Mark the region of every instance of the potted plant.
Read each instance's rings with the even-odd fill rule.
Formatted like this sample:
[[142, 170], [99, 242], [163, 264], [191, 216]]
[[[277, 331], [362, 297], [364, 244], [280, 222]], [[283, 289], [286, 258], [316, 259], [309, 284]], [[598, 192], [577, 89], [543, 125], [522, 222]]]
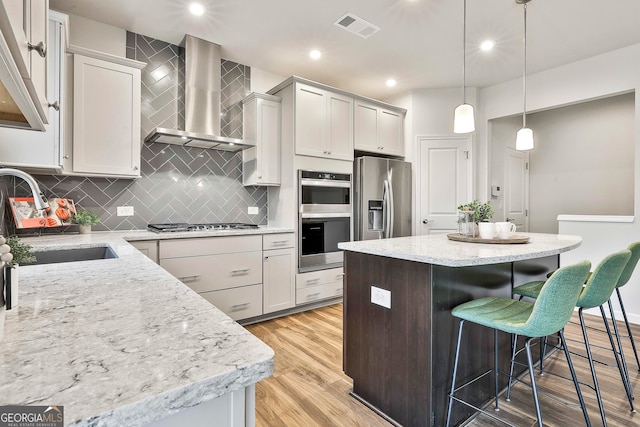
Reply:
[[78, 212], [71, 216], [71, 223], [79, 225], [79, 232], [82, 234], [91, 233], [91, 225], [98, 223], [101, 220], [98, 216], [86, 210], [78, 211]]
[[480, 222], [489, 222], [493, 215], [493, 210], [490, 202], [482, 203], [477, 200], [475, 200], [470, 203], [464, 204], [458, 206], [458, 210], [463, 211], [472, 211], [471, 218], [472, 221], [477, 224]]
[[18, 236], [13, 236], [6, 239], [0, 237], [0, 260], [5, 261], [4, 274], [6, 290], [5, 292], [6, 298], [6, 309], [9, 310], [16, 307], [18, 303], [18, 268], [20, 264], [24, 265], [34, 263], [36, 259], [31, 246], [21, 241]]

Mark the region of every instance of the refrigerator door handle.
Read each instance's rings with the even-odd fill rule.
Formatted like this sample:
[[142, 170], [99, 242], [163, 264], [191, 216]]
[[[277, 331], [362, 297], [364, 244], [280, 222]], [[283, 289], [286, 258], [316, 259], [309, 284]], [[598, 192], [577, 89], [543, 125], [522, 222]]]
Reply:
[[387, 181], [389, 198], [389, 238], [395, 237], [394, 228], [395, 219], [394, 200], [393, 185], [391, 181], [391, 175]]
[[391, 226], [392, 228], [391, 216], [392, 206], [390, 198], [391, 194], [390, 191], [391, 191], [388, 179], [383, 181], [383, 201], [384, 233], [384, 238], [388, 238], [391, 237]]

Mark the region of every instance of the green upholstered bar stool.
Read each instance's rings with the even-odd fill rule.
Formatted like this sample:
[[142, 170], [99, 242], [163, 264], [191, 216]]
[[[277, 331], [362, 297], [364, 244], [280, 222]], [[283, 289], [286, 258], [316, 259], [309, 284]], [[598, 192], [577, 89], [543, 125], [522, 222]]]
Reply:
[[[631, 257], [628, 262], [619, 279], [615, 289], [626, 327], [628, 335], [638, 368], [640, 371], [640, 361], [633, 336], [628, 319], [620, 291], [620, 288], [628, 283], [640, 258], [640, 242], [635, 242], [626, 247], [631, 253]], [[609, 307], [617, 337], [619, 336], [612, 306], [611, 300], [609, 300]], [[623, 350], [620, 344], [619, 344], [621, 351]]]
[[[594, 364], [583, 314], [582, 310], [599, 307], [622, 380], [632, 411], [634, 411], [633, 400], [630, 383], [625, 373], [625, 368], [623, 367], [624, 359], [620, 357], [613, 339], [609, 325], [606, 319], [603, 305], [609, 300], [620, 277], [631, 256], [631, 252], [627, 249], [608, 256], [597, 265], [593, 272], [589, 275], [576, 303], [578, 310], [587, 356], [589, 363], [600, 412], [603, 423], [606, 427], [606, 419]], [[540, 298], [546, 282], [542, 281], [535, 281], [513, 288], [513, 294], [534, 298]]]
[[[451, 315], [460, 318], [451, 387], [449, 396], [446, 426], [450, 425], [451, 413], [454, 400], [476, 409], [473, 405], [455, 396], [456, 392], [465, 387], [472, 385], [475, 380], [468, 381], [456, 389], [456, 380], [463, 327], [465, 320], [494, 329], [494, 379], [495, 407], [498, 411], [498, 374], [498, 331], [526, 336], [525, 345], [538, 425], [543, 426], [535, 379], [534, 369], [530, 346], [531, 340], [552, 334], [559, 333], [585, 420], [588, 426], [590, 423], [586, 408], [564, 336], [563, 329], [570, 319], [591, 265], [588, 261], [579, 263], [558, 269], [542, 286], [538, 297], [534, 303], [514, 300], [510, 298], [487, 297], [464, 303], [454, 308]], [[484, 412], [489, 416], [499, 420], [496, 416]]]

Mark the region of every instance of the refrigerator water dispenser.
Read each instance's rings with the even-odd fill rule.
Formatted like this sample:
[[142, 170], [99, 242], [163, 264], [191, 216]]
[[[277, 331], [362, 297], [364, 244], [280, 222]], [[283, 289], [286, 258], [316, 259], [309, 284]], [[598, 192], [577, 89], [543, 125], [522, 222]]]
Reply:
[[375, 231], [383, 231], [383, 200], [368, 200], [368, 230]]

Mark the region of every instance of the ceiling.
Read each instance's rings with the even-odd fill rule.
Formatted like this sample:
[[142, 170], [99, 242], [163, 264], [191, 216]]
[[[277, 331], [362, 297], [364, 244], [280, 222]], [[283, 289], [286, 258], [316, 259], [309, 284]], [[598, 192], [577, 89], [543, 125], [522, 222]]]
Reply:
[[[416, 88], [456, 87], [462, 84], [462, 48], [463, 0], [197, 0], [207, 8], [204, 16], [196, 17], [187, 12], [188, 0], [50, 0], [50, 8], [84, 17], [178, 45], [186, 33], [220, 44], [224, 58], [284, 76], [296, 75], [371, 97], [384, 99]], [[528, 5], [528, 72], [536, 72], [640, 42], [640, 0], [532, 0]], [[517, 78], [522, 74], [522, 38], [523, 20], [522, 7], [513, 0], [467, 0], [467, 85], [482, 87]], [[382, 29], [366, 39], [336, 27], [333, 23], [347, 13], [352, 13]], [[493, 39], [497, 46], [489, 53], [480, 51], [479, 44], [486, 39]], [[321, 60], [312, 61], [307, 54], [313, 47], [323, 52]], [[385, 80], [392, 77], [399, 83], [393, 88], [385, 87]]]

